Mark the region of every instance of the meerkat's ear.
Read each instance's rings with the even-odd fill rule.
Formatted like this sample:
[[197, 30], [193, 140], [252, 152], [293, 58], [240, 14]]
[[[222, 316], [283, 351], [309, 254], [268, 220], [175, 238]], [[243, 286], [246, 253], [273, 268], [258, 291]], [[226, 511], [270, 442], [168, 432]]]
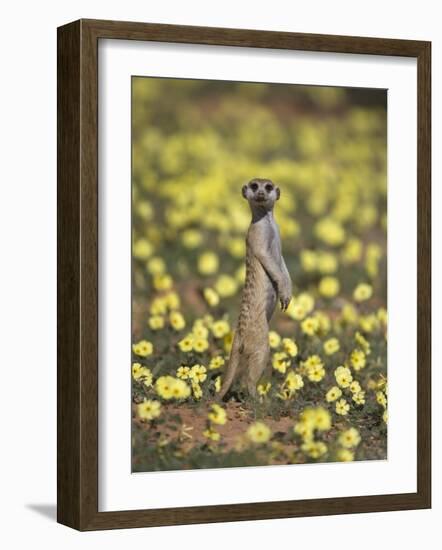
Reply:
[[243, 185], [242, 190], [242, 195], [246, 200], [247, 198], [247, 185]]
[[276, 200], [279, 200], [281, 193], [279, 187], [277, 187], [275, 188], [276, 196]]

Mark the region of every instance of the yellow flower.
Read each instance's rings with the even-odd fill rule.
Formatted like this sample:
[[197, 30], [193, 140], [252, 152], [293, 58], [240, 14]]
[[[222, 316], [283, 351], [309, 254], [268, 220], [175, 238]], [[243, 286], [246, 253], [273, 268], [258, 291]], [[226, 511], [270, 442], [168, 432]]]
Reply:
[[314, 382], [318, 382], [322, 380], [325, 376], [325, 372], [324, 365], [321, 359], [318, 355], [310, 355], [305, 361], [301, 362], [301, 367], [303, 372], [305, 372], [309, 380]]
[[351, 352], [350, 357], [350, 362], [353, 367], [357, 372], [366, 366], [366, 359], [365, 355], [363, 351], [358, 349], [356, 349]]
[[174, 398], [179, 399], [183, 399], [189, 397], [190, 393], [190, 388], [183, 380], [167, 375], [158, 378], [155, 387], [157, 394], [164, 399], [168, 400]]
[[277, 352], [273, 354], [272, 363], [273, 368], [279, 372], [283, 374], [285, 374], [285, 373], [287, 369], [290, 365], [290, 360], [288, 359], [288, 355], [284, 352]]
[[136, 205], [136, 213], [143, 219], [147, 221], [151, 220], [153, 215], [153, 210], [151, 204], [147, 201], [138, 201]]
[[363, 331], [364, 331], [368, 333], [374, 332], [372, 331], [379, 327], [379, 321], [375, 314], [368, 314], [370, 315], [361, 316], [359, 319], [359, 325]]
[[282, 345], [285, 352], [291, 357], [295, 357], [298, 353], [298, 349], [297, 345], [294, 340], [293, 340], [289, 338], [283, 338], [282, 341]]
[[329, 412], [325, 408], [321, 407], [317, 407], [315, 408], [307, 408], [303, 410], [300, 416], [301, 422], [309, 426], [311, 430], [325, 431], [331, 429], [331, 417]]
[[382, 391], [378, 391], [377, 393], [376, 391], [376, 399], [378, 403], [379, 404], [384, 408], [386, 408], [387, 404], [387, 399], [385, 395]]
[[150, 374], [150, 370], [142, 365], [141, 363], [135, 362], [133, 363], [132, 364], [132, 375], [135, 380], [138, 380], [144, 377], [147, 370]]
[[171, 325], [174, 330], [178, 331], [182, 330], [185, 326], [185, 320], [183, 316], [180, 312], [176, 311], [172, 311], [170, 314], [169, 319]]
[[300, 448], [310, 457], [316, 459], [324, 455], [327, 451], [327, 447], [325, 443], [321, 441], [306, 440]]
[[276, 348], [280, 345], [281, 341], [281, 338], [277, 332], [273, 331], [269, 331], [268, 338], [269, 340], [269, 344], [271, 348]]
[[190, 370], [191, 369], [187, 366], [180, 366], [177, 370], [176, 376], [179, 378], [184, 380], [189, 378]]
[[143, 357], [147, 357], [153, 353], [153, 346], [151, 342], [144, 340], [142, 340], [137, 343], [133, 344], [132, 348], [134, 353], [139, 356]]
[[167, 304], [163, 297], [156, 297], [152, 302], [152, 303], [149, 310], [150, 312], [153, 316], [157, 316], [165, 314], [167, 310]]
[[365, 391], [358, 391], [360, 392], [355, 392], [352, 397], [353, 400], [356, 404], [361, 405], [365, 404]]
[[192, 389], [194, 398], [198, 400], [202, 397], [203, 393], [201, 387], [197, 381], [193, 380], [192, 381]]
[[318, 260], [317, 255], [315, 251], [305, 249], [301, 251], [300, 256], [301, 265], [304, 271], [311, 272], [315, 271], [317, 268]]
[[221, 376], [217, 376], [214, 381], [215, 387], [215, 391], [218, 393], [220, 390], [222, 385], [222, 381]]
[[331, 418], [330, 414], [327, 410], [322, 407], [317, 407], [315, 410], [315, 419], [314, 417], [315, 428], [320, 431], [330, 430], [331, 426]]
[[207, 350], [209, 346], [209, 343], [207, 339], [203, 338], [195, 338], [193, 341], [193, 348], [196, 352], [201, 353]]
[[143, 366], [139, 363], [133, 363], [132, 368], [132, 374], [134, 379], [143, 383], [147, 387], [151, 387], [153, 380], [153, 376], [149, 368]]
[[323, 347], [324, 351], [327, 355], [331, 355], [339, 351], [340, 347], [339, 340], [336, 338], [330, 338], [324, 342]]
[[389, 423], [388, 422], [388, 411], [386, 410], [385, 409], [382, 417], [385, 424]]
[[188, 385], [182, 380], [178, 379], [175, 379], [174, 382], [172, 389], [172, 396], [177, 399], [184, 399], [190, 396], [190, 389]]
[[225, 364], [225, 359], [221, 356], [214, 356], [210, 361], [209, 366], [209, 370], [214, 370], [219, 368]]
[[372, 295], [373, 290], [371, 285], [365, 283], [361, 283], [357, 285], [358, 286], [354, 289], [353, 296], [354, 300], [358, 302], [361, 302], [369, 299]]
[[336, 296], [339, 292], [340, 288], [340, 284], [338, 279], [330, 276], [326, 276], [321, 279], [318, 287], [319, 293], [323, 296], [327, 298], [332, 298]]
[[207, 372], [206, 368], [202, 365], [201, 365], [195, 364], [197, 365], [193, 365], [189, 372], [189, 378], [196, 382], [203, 382], [206, 380], [207, 376]]
[[314, 427], [312, 423], [307, 421], [303, 421], [302, 420], [298, 422], [297, 422], [294, 427], [294, 432], [299, 435], [300, 435], [303, 440], [306, 441], [313, 439], [313, 433]]
[[209, 334], [208, 328], [204, 325], [204, 323], [201, 319], [197, 319], [194, 323], [192, 330], [192, 333], [195, 338], [200, 338], [207, 339]]
[[168, 376], [162, 376], [157, 379], [155, 386], [156, 391], [158, 395], [164, 399], [169, 399], [173, 398], [173, 387], [176, 379], [171, 376], [167, 375]]
[[158, 401], [152, 400], [145, 400], [137, 405], [137, 411], [138, 417], [142, 420], [151, 420], [159, 416], [161, 412], [161, 405]]
[[290, 371], [287, 375], [284, 382], [284, 386], [286, 386], [290, 391], [301, 389], [304, 385], [304, 383], [302, 378], [301, 375], [294, 373], [296, 372]]
[[371, 352], [369, 343], [366, 339], [361, 333], [357, 331], [355, 334], [354, 338], [357, 343], [368, 356]]
[[150, 257], [153, 251], [152, 245], [145, 239], [138, 239], [133, 245], [133, 256], [140, 260], [145, 260]]
[[335, 378], [338, 384], [341, 388], [348, 388], [353, 380], [351, 372], [349, 368], [343, 366], [339, 366], [334, 372]]
[[307, 313], [311, 313], [309, 312], [313, 311], [315, 305], [315, 301], [311, 294], [307, 293], [308, 292], [304, 292], [300, 294], [299, 294], [297, 298], [296, 297], [296, 302], [300, 304], [304, 309]]
[[248, 428], [247, 433], [248, 438], [254, 443], [259, 444], [268, 442], [271, 437], [271, 430], [267, 425], [262, 422], [258, 421], [253, 424]]
[[315, 232], [317, 237], [324, 242], [332, 246], [336, 246], [342, 244], [345, 239], [345, 232], [342, 226], [337, 221], [332, 218], [325, 217], [315, 224]]
[[157, 275], [165, 273], [166, 267], [165, 263], [163, 259], [158, 257], [153, 257], [148, 261], [146, 265], [148, 272], [152, 275]]
[[219, 441], [221, 436], [220, 437], [220, 433], [213, 429], [213, 427], [209, 426], [203, 433], [203, 435], [207, 438], [213, 441]]
[[219, 260], [217, 255], [213, 252], [205, 252], [199, 256], [198, 261], [198, 270], [201, 274], [206, 275], [210, 275], [216, 273], [218, 269], [219, 265]]
[[177, 293], [175, 292], [169, 292], [164, 296], [164, 300], [165, 302], [167, 307], [171, 310], [175, 310], [179, 308], [180, 304], [180, 299]]
[[366, 251], [366, 255], [365, 266], [368, 274], [373, 278], [377, 276], [378, 272], [378, 263], [382, 256], [382, 249], [378, 244], [374, 243], [370, 243], [367, 247]]
[[214, 289], [210, 288], [205, 288], [203, 292], [204, 297], [209, 306], [214, 307], [218, 305], [220, 300], [218, 295]]
[[357, 311], [353, 305], [348, 303], [342, 307], [342, 318], [346, 323], [351, 324], [355, 324], [358, 319], [358, 315]]
[[325, 370], [323, 366], [324, 365], [313, 365], [313, 366], [307, 368], [307, 376], [310, 381], [314, 382], [318, 382], [322, 380], [324, 378], [325, 374]]
[[314, 316], [317, 320], [319, 324], [318, 334], [320, 331], [324, 334], [328, 333], [331, 327], [331, 323], [330, 318], [327, 314], [321, 311], [316, 311], [318, 312], [315, 312]]
[[226, 411], [222, 407], [217, 404], [213, 404], [211, 407], [211, 411], [208, 414], [208, 418], [211, 422], [215, 424], [224, 425], [227, 421], [227, 415]]
[[295, 300], [293, 298], [290, 302], [286, 312], [289, 317], [297, 321], [302, 321], [300, 320], [304, 319], [307, 314], [307, 312], [304, 306]]
[[340, 399], [340, 400], [336, 402], [336, 413], [343, 416], [347, 415], [350, 408], [350, 407], [346, 400], [344, 399]]
[[160, 315], [154, 315], [150, 317], [149, 316], [148, 323], [149, 327], [153, 330], [159, 330], [163, 328], [165, 323], [164, 321], [164, 317]]
[[228, 275], [224, 274], [219, 276], [215, 284], [215, 289], [218, 294], [222, 297], [228, 297], [233, 295], [237, 292], [238, 285], [237, 281], [232, 277]]
[[387, 326], [388, 317], [387, 312], [385, 308], [379, 308], [377, 312], [377, 316], [380, 322], [385, 326]]
[[182, 380], [176, 379], [175, 382], [172, 393], [175, 398], [180, 399], [185, 399], [189, 397], [190, 395], [190, 387]]
[[357, 446], [361, 440], [360, 434], [356, 428], [351, 427], [347, 430], [343, 431], [338, 438], [339, 444], [343, 447], [350, 449]]
[[177, 343], [180, 350], [184, 352], [188, 352], [192, 351], [193, 347], [194, 339], [192, 334], [189, 334]]
[[184, 246], [187, 248], [192, 249], [199, 247], [203, 241], [203, 236], [201, 232], [195, 229], [189, 229], [184, 231], [181, 238]]
[[230, 331], [230, 327], [228, 322], [224, 320], [218, 320], [213, 323], [211, 327], [212, 332], [215, 338], [222, 338], [227, 335]]
[[224, 349], [226, 353], [230, 353], [232, 346], [234, 333], [235, 332], [231, 331], [224, 337], [223, 342]]
[[354, 460], [354, 454], [351, 450], [345, 449], [339, 449], [336, 456], [338, 461], [345, 462], [350, 462]]
[[317, 318], [312, 316], [311, 316], [309, 317], [308, 317], [302, 321], [301, 326], [301, 330], [306, 334], [310, 336], [312, 336], [316, 333], [319, 328], [319, 322]]
[[271, 383], [269, 382], [267, 383], [258, 385], [257, 390], [258, 394], [262, 396], [266, 395], [270, 390], [271, 388]]
[[362, 255], [362, 243], [359, 239], [353, 238], [349, 238], [342, 252], [342, 258], [343, 262], [348, 264], [357, 262], [361, 259]]
[[227, 243], [227, 248], [230, 253], [233, 257], [240, 258], [244, 257], [245, 253], [245, 243], [243, 239], [238, 237], [239, 238], [234, 238], [230, 239]]
[[336, 386], [333, 386], [333, 387], [329, 389], [326, 395], [326, 401], [329, 402], [333, 402], [340, 398], [342, 396], [342, 392], [340, 388]]
[[173, 285], [173, 281], [171, 276], [167, 274], [157, 274], [159, 275], [154, 275], [153, 281], [153, 285], [156, 290], [167, 290], [171, 289]]
[[239, 284], [244, 284], [246, 276], [246, 266], [243, 264], [236, 270], [235, 274], [235, 278]]
[[337, 257], [333, 253], [327, 252], [320, 252], [318, 255], [318, 269], [320, 273], [326, 274], [335, 273], [338, 267]]
[[357, 393], [361, 392], [362, 389], [360, 384], [357, 380], [353, 380], [350, 385], [349, 388], [352, 393]]

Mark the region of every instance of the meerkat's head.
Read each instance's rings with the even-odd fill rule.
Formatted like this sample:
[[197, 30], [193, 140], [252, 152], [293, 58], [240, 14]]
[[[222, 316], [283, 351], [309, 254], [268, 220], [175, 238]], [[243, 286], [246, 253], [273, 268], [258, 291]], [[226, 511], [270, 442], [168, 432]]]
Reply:
[[247, 184], [242, 187], [242, 196], [249, 202], [252, 207], [255, 206], [262, 207], [267, 210], [272, 209], [274, 204], [280, 197], [280, 191], [278, 187], [274, 185], [272, 181], [268, 179], [254, 178]]

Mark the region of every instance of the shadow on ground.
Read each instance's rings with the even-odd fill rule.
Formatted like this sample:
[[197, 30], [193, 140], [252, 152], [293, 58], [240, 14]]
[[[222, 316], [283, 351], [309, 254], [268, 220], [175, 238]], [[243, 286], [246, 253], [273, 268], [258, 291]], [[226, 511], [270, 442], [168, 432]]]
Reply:
[[26, 504], [25, 506], [26, 508], [35, 512], [51, 520], [56, 521], [56, 504]]

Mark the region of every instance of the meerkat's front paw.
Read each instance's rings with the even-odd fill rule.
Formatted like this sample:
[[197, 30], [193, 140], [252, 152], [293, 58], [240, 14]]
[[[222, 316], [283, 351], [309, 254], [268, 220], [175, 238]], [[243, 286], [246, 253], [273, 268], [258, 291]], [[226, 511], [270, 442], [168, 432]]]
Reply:
[[282, 311], [286, 311], [289, 305], [292, 298], [291, 294], [285, 294], [280, 296], [280, 303], [281, 309]]

